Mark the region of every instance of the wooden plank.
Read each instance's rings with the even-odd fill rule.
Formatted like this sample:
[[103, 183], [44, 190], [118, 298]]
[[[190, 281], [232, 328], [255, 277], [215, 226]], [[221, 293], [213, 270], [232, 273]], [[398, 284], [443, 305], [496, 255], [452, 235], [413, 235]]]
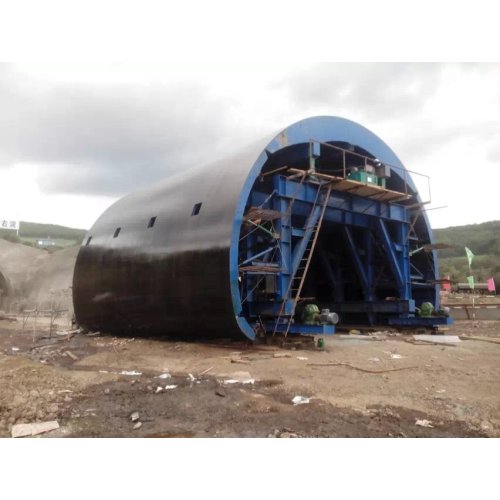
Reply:
[[281, 268], [272, 266], [259, 266], [256, 265], [252, 266], [242, 266], [238, 269], [242, 272], [262, 272], [277, 273], [281, 272]]
[[51, 431], [59, 428], [59, 425], [57, 421], [50, 421], [46, 422], [32, 423], [27, 423], [17, 424], [12, 427], [11, 433], [13, 438], [19, 437], [32, 436], [43, 433]]
[[251, 207], [245, 215], [244, 218], [246, 220], [258, 220], [269, 221], [277, 219], [282, 217], [284, 215], [278, 211], [256, 207]]
[[448, 345], [452, 344], [453, 345], [461, 342], [460, 337], [453, 335], [428, 335], [424, 334], [422, 335], [416, 334], [418, 335], [413, 335], [413, 339], [417, 341], [427, 342], [435, 344], [444, 345]]
[[485, 337], [473, 336], [469, 336], [463, 335], [465, 336], [460, 336], [460, 339], [465, 340], [473, 340], [487, 342], [498, 344], [500, 344], [500, 339], [496, 338]]
[[[326, 180], [332, 183], [332, 189], [337, 191], [352, 192], [358, 196], [369, 197], [375, 195], [381, 195], [380, 201], [400, 201], [410, 199], [411, 195], [387, 189], [377, 185], [367, 184], [357, 181], [341, 177], [320, 173], [314, 173], [313, 175], [318, 178]], [[292, 168], [290, 171], [296, 173], [303, 172], [302, 170]]]

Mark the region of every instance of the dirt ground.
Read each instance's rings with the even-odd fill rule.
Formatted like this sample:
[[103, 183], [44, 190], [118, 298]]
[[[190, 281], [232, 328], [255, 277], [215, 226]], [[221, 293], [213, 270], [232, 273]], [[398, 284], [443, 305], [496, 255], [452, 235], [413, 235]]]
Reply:
[[[0, 437], [10, 437], [13, 424], [58, 420], [60, 428], [42, 435], [50, 437], [500, 437], [500, 344], [468, 339], [456, 345], [416, 345], [409, 342], [411, 335], [392, 332], [340, 335], [326, 339], [325, 348], [319, 349], [312, 343], [294, 343], [285, 348], [267, 344], [253, 344], [222, 339], [214, 342], [184, 341], [162, 338], [119, 338], [102, 334], [48, 335], [48, 324], [38, 325], [35, 335], [29, 323], [23, 331], [22, 317], [0, 320]], [[457, 322], [447, 334], [500, 338], [500, 322]], [[309, 398], [309, 403], [293, 405], [294, 396]], [[431, 427], [416, 425], [416, 420], [428, 420]], [[138, 420], [132, 422], [131, 415], [138, 411]], [[69, 324], [60, 324], [63, 331]]]

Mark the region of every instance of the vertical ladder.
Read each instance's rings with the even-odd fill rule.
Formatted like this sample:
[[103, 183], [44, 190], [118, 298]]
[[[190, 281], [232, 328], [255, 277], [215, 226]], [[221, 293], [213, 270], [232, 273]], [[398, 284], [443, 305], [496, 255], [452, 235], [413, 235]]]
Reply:
[[332, 187], [331, 183], [328, 183], [328, 187], [321, 208], [321, 212], [315, 223], [310, 223], [314, 218], [315, 209], [319, 204], [320, 193], [324, 186], [319, 186], [316, 198], [307, 221], [304, 228], [305, 233], [308, 229], [312, 229], [311, 235], [302, 256], [296, 269], [293, 270], [288, 289], [282, 303], [278, 317], [275, 324], [273, 335], [275, 335], [281, 319], [284, 314], [287, 302], [291, 297], [292, 301], [292, 308], [284, 335], [286, 337], [289, 331], [296, 307], [300, 299], [300, 296], [314, 252], [319, 233], [329, 199]]

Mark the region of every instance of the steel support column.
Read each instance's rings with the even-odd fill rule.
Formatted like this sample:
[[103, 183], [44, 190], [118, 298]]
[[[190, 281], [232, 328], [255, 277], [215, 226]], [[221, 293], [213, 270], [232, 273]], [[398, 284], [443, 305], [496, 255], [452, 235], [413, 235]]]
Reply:
[[384, 221], [380, 218], [374, 219], [374, 224], [380, 239], [381, 244], [385, 251], [389, 264], [391, 270], [395, 278], [400, 297], [399, 298], [403, 300], [410, 300], [409, 273], [405, 274], [404, 271], [404, 250], [398, 250], [390, 236], [388, 229]]
[[292, 233], [291, 220], [290, 199], [282, 195], [286, 190], [287, 180], [281, 176], [275, 176], [273, 180], [274, 188], [276, 195], [273, 200], [273, 207], [282, 214], [281, 218], [276, 220], [276, 229], [280, 237], [279, 242], [281, 270], [277, 277], [277, 300], [282, 301], [288, 289], [291, 277], [292, 245]]
[[343, 230], [350, 252], [352, 258], [355, 265], [356, 272], [360, 280], [363, 293], [365, 300], [369, 300], [367, 298], [370, 294], [370, 284], [366, 273], [364, 267], [363, 263], [360, 257], [358, 249], [354, 241], [351, 230], [348, 226], [343, 226]]

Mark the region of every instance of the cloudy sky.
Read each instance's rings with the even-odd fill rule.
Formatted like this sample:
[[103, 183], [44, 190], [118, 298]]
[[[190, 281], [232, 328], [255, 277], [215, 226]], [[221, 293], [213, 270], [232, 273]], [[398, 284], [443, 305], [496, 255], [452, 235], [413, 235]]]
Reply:
[[271, 134], [295, 121], [314, 115], [337, 115], [359, 122], [377, 134], [396, 152], [408, 169], [431, 175], [432, 207], [448, 207], [429, 211], [430, 221], [435, 228], [500, 219], [500, 206], [497, 202], [500, 183], [500, 64], [429, 64], [329, 63], [325, 64], [194, 64], [190, 65], [172, 64], [66, 64], [0, 64], [0, 217], [89, 228], [106, 207], [121, 196], [175, 172], [221, 157]]

